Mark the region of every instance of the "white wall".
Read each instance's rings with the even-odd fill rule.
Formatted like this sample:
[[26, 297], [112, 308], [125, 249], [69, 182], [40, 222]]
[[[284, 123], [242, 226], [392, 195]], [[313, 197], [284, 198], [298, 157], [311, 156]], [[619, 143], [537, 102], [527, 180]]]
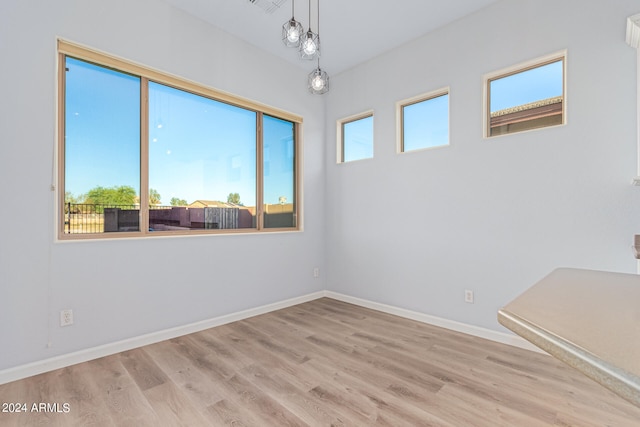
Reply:
[[[505, 0], [332, 78], [332, 89], [326, 98], [327, 235], [328, 290], [499, 331], [496, 310], [558, 266], [636, 273], [636, 265], [630, 247], [634, 233], [640, 233], [640, 189], [629, 184], [636, 171], [636, 51], [625, 44], [626, 17], [640, 11], [637, 0], [594, 1], [562, 0]], [[482, 139], [483, 74], [564, 49], [568, 49], [567, 125], [491, 139]], [[395, 101], [450, 85], [450, 147], [398, 155], [395, 150]], [[374, 159], [336, 165], [335, 120], [370, 109], [374, 109]], [[464, 289], [475, 291], [475, 304], [464, 304]]]
[[[306, 73], [171, 7], [161, 0], [38, 0], [4, 0], [0, 2], [0, 74], [3, 89], [0, 104], [0, 177], [2, 197], [0, 251], [0, 370], [215, 317], [323, 290], [323, 279], [313, 279], [313, 267], [318, 266], [324, 274], [324, 220], [322, 216], [324, 187], [323, 100], [305, 92]], [[262, 235], [220, 236], [54, 243], [52, 174], [56, 119], [56, 40], [57, 36], [300, 115], [304, 116], [304, 232]], [[73, 308], [75, 325], [64, 328], [59, 327], [59, 310]], [[291, 82], [299, 83], [294, 91]]]

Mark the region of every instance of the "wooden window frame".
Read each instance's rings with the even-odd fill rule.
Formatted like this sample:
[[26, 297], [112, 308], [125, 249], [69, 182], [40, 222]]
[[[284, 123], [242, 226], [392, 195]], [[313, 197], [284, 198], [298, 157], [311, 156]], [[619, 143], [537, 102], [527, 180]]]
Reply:
[[[488, 74], [484, 76], [483, 91], [484, 95], [483, 118], [483, 138], [492, 138], [526, 132], [567, 125], [567, 50], [562, 50], [557, 52], [517, 64]], [[561, 114], [561, 122], [526, 129], [509, 131], [491, 136], [491, 82], [507, 77], [554, 63], [559, 61], [562, 63], [562, 94], [559, 101], [555, 100], [550, 101], [542, 100], [538, 103], [530, 103], [535, 104], [530, 111], [524, 111], [514, 112], [511, 121], [514, 123], [526, 123], [532, 120], [532, 116], [540, 118]], [[515, 105], [513, 108], [520, 107]], [[536, 111], [532, 111], [535, 107]]]
[[361, 159], [346, 161], [344, 159], [345, 146], [344, 142], [344, 126], [351, 123], [374, 116], [374, 110], [369, 110], [364, 112], [341, 119], [337, 121], [337, 163], [339, 164], [350, 163], [354, 161], [366, 160], [374, 157], [370, 157]]
[[[450, 146], [450, 87], [448, 86], [396, 102], [396, 129], [397, 133], [396, 137], [397, 145], [397, 153], [409, 153], [417, 151], [436, 149]], [[410, 106], [446, 95], [449, 97], [449, 102], [447, 114], [448, 125], [449, 132], [447, 140], [447, 144], [418, 148], [406, 151], [404, 141], [404, 108]]]
[[[62, 39], [57, 39], [57, 56], [58, 60], [57, 73], [58, 88], [57, 101], [57, 192], [55, 212], [57, 229], [57, 239], [66, 241], [153, 237], [177, 235], [182, 236], [261, 233], [266, 232], [290, 232], [303, 230], [302, 217], [302, 130], [303, 118], [298, 115], [263, 104], [243, 98], [166, 73]], [[148, 114], [148, 81], [155, 82], [197, 95], [255, 112], [256, 119], [256, 223], [254, 228], [212, 230], [199, 229], [162, 231], [149, 231], [149, 185]], [[65, 188], [65, 74], [66, 57], [70, 57], [139, 77], [141, 86], [140, 104], [140, 202], [139, 231], [127, 231], [107, 233], [65, 233], [64, 196]], [[296, 226], [281, 228], [264, 228], [263, 172], [263, 154], [262, 119], [265, 115], [292, 122], [294, 126], [294, 206], [293, 219]]]

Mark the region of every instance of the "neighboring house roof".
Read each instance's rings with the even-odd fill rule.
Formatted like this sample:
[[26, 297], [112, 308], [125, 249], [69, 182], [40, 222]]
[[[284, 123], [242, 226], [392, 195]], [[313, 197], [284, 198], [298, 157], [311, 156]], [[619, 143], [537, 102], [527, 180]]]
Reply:
[[562, 110], [563, 96], [558, 96], [505, 109], [496, 111], [490, 114], [491, 123], [491, 127], [501, 126], [507, 124], [537, 119], [562, 114]]
[[232, 206], [229, 204], [221, 201], [203, 200], [195, 200], [195, 201], [188, 205], [188, 207], [225, 207]]
[[186, 206], [191, 208], [198, 207], [227, 207], [231, 208], [234, 207], [243, 208], [245, 206], [232, 203], [220, 201], [204, 200], [197, 200]]

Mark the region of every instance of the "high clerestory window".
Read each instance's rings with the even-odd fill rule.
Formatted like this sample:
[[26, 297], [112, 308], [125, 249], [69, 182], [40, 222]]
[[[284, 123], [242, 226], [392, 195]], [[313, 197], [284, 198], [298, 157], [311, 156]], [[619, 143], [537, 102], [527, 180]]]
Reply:
[[398, 151], [405, 152], [445, 146], [449, 145], [449, 89], [445, 88], [429, 93], [401, 101], [396, 104], [397, 111]]
[[302, 120], [296, 116], [188, 82], [59, 40], [59, 188], [59, 235], [61, 239], [278, 230], [295, 230], [299, 228], [299, 208], [298, 137]]
[[488, 137], [559, 125], [566, 123], [565, 65], [566, 53], [562, 52], [551, 56], [536, 60], [507, 69], [489, 76], [485, 77], [486, 103], [485, 134]]
[[373, 112], [370, 111], [340, 120], [337, 122], [338, 159], [338, 163], [342, 163], [373, 158]]

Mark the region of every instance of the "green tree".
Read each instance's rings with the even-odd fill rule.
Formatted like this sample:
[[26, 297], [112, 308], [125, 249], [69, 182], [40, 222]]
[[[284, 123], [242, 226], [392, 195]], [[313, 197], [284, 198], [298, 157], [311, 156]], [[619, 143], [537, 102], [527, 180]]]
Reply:
[[71, 192], [65, 192], [65, 200], [64, 198], [65, 203], [77, 204], [78, 202], [78, 197], [74, 196]]
[[160, 205], [161, 203], [161, 196], [157, 190], [150, 188], [149, 193], [149, 204], [152, 205]]
[[241, 204], [240, 200], [240, 196], [239, 193], [229, 193], [229, 194], [227, 198], [227, 202], [230, 203], [234, 204], [239, 205]]
[[185, 206], [188, 204], [186, 200], [175, 197], [173, 197], [170, 201], [170, 205], [173, 206]]
[[116, 186], [107, 188], [99, 186], [93, 188], [87, 192], [85, 203], [100, 205], [134, 205], [136, 202], [136, 192], [133, 187], [124, 185], [125, 186]]
[[77, 195], [77, 196], [72, 193], [67, 191], [66, 193], [65, 191], [65, 197], [64, 202], [67, 203], [76, 204], [80, 204], [85, 203], [87, 196], [86, 194], [81, 194]]

